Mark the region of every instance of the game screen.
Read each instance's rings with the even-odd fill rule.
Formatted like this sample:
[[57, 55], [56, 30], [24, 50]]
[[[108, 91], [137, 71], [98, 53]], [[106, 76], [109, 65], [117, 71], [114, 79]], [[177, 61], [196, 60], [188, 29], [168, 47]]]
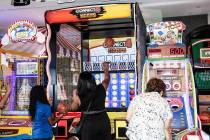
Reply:
[[[135, 94], [135, 90], [136, 76], [134, 72], [120, 72], [116, 73], [111, 73], [110, 76], [110, 82], [109, 86], [107, 90], [107, 95], [105, 103], [105, 107], [110, 108], [119, 108], [128, 107], [129, 104], [131, 99]], [[94, 74], [96, 81], [97, 84], [101, 83], [103, 79], [103, 73], [99, 73], [101, 74]]]
[[114, 30], [98, 31], [90, 32], [88, 35], [88, 40], [83, 41], [84, 48], [82, 49], [83, 67], [83, 71], [93, 71], [97, 84], [100, 84], [103, 80], [103, 76], [104, 78], [102, 64], [104, 61], [110, 62], [110, 83], [108, 88], [106, 97], [105, 106], [110, 109], [113, 108], [127, 108], [129, 104], [131, 99], [135, 96], [137, 78], [136, 75], [136, 47], [133, 30], [129, 29], [123, 29], [119, 30]]

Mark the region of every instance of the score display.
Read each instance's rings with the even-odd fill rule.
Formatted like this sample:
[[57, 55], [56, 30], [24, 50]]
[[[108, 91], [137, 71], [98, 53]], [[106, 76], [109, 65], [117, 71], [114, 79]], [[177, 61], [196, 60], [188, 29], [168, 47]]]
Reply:
[[170, 55], [184, 55], [185, 53], [185, 52], [184, 48], [170, 48]]
[[170, 46], [164, 45], [166, 46], [150, 47], [147, 48], [148, 58], [180, 58], [185, 57], [186, 51], [186, 47], [184, 45], [180, 46]]

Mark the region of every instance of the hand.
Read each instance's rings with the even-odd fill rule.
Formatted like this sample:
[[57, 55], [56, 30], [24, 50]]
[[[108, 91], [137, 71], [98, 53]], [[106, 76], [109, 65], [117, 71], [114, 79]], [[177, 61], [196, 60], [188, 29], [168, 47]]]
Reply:
[[111, 62], [103, 62], [102, 64], [104, 72], [105, 71], [109, 71], [109, 63]]
[[70, 106], [70, 110], [74, 111], [78, 109], [81, 103], [81, 102], [76, 89], [74, 89], [72, 95], [72, 102]]

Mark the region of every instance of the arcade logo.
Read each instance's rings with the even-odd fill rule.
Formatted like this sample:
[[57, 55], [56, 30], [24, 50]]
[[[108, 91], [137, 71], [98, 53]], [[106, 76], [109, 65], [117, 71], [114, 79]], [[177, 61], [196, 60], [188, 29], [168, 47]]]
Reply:
[[37, 27], [32, 23], [26, 20], [21, 20], [23, 21], [18, 21], [13, 24], [9, 26], [8, 31], [8, 36], [10, 37], [13, 42], [19, 42], [34, 41], [36, 38], [37, 31]]
[[133, 47], [132, 46], [132, 42], [131, 39], [127, 39], [126, 41], [114, 41], [114, 39], [112, 38], [106, 38], [104, 44], [103, 42], [103, 47], [106, 48], [108, 48], [108, 53], [126, 53], [126, 49], [129, 48]]
[[75, 15], [80, 19], [84, 19], [97, 18], [101, 16], [102, 16], [103, 13], [105, 13], [105, 11], [103, 7], [88, 7], [90, 8], [86, 8], [76, 9], [72, 10], [72, 14]]

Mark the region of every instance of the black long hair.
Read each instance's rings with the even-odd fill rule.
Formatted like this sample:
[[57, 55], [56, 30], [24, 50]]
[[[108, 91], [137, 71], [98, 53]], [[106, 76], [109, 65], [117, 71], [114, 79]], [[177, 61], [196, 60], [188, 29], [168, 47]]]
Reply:
[[38, 101], [44, 104], [48, 104], [49, 106], [49, 103], [47, 99], [46, 91], [44, 87], [45, 86], [37, 85], [33, 87], [32, 88], [30, 92], [30, 97], [29, 112], [29, 113], [31, 117], [32, 122], [35, 117], [36, 111], [36, 107], [37, 101]]
[[78, 96], [79, 96], [81, 101], [81, 105], [80, 108], [82, 109], [86, 108], [94, 96], [95, 94], [96, 88], [96, 84], [94, 76], [89, 72], [84, 72], [80, 73], [77, 86]]

